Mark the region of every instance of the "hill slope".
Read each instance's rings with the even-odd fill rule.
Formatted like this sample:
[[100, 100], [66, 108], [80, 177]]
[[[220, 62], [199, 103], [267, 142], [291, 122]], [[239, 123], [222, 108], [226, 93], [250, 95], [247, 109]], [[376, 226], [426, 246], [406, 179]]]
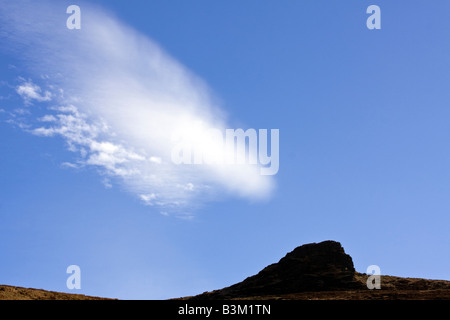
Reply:
[[50, 291], [43, 290], [39, 289], [26, 288], [11, 286], [4, 285], [0, 285], [0, 300], [111, 300], [107, 298], [94, 297], [78, 294], [72, 294]]

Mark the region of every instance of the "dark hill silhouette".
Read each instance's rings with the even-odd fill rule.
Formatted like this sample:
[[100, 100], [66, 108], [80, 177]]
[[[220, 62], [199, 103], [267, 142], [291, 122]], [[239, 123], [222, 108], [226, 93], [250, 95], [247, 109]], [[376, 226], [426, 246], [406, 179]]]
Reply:
[[223, 289], [205, 293], [195, 297], [198, 299], [225, 299], [249, 296], [259, 296], [271, 294], [280, 294], [293, 293], [305, 291], [320, 291], [354, 289], [362, 289], [362, 284], [355, 279], [355, 271], [352, 259], [344, 250], [339, 242], [331, 241], [324, 241], [324, 242], [308, 244], [298, 247], [284, 257], [277, 263], [271, 264], [255, 275], [250, 277], [239, 283]]
[[397, 299], [450, 299], [450, 281], [407, 278], [388, 276], [381, 276], [382, 290], [368, 290], [366, 283], [368, 276], [355, 271], [352, 259], [344, 250], [339, 242], [329, 240], [324, 242], [307, 244], [298, 247], [284, 257], [277, 263], [271, 264], [255, 275], [247, 278], [241, 282], [225, 288], [182, 299], [203, 300], [240, 299], [378, 299], [384, 300]]

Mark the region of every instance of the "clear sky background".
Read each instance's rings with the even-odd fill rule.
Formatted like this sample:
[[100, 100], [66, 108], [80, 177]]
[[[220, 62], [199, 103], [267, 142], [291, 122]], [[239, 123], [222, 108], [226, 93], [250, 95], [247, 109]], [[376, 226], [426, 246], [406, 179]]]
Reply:
[[[39, 80], [29, 64], [9, 50], [12, 44], [0, 37], [0, 284], [127, 299], [160, 299], [191, 295], [228, 286], [256, 273], [299, 245], [326, 240], [338, 240], [352, 257], [357, 271], [364, 272], [369, 265], [379, 265], [382, 274], [450, 280], [450, 89], [449, 1], [200, 1], [142, 1], [92, 0], [124, 23], [157, 43], [172, 57], [207, 84], [228, 116], [231, 127], [280, 129], [280, 170], [274, 178], [276, 187], [267, 201], [256, 201], [231, 194], [216, 195], [213, 199], [189, 210], [189, 216], [162, 214], [161, 208], [147, 205], [122, 185], [109, 180], [94, 166], [71, 168], [62, 163], [74, 162], [78, 155], [68, 150], [65, 138], [36, 136], [17, 124], [19, 110], [46, 109], [44, 101], [26, 105], [16, 90], [25, 79]], [[79, 265], [82, 273], [82, 289], [70, 291], [66, 286], [66, 267], [73, 264]], [[381, 7], [381, 30], [368, 30], [366, 9], [371, 3]], [[78, 3], [84, 16], [83, 3], [74, 1], [49, 1], [61, 14], [64, 29], [67, 5]], [[0, 0], [0, 6], [12, 1]]]

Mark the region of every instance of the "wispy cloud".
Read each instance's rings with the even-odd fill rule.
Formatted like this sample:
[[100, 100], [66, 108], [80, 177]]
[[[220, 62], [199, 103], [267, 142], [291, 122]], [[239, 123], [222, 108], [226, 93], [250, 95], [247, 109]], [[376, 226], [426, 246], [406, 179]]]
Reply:
[[[15, 89], [26, 104], [48, 102], [53, 104], [46, 114], [38, 117], [39, 124], [28, 130], [33, 134], [45, 137], [59, 136], [64, 138], [70, 151], [78, 152], [77, 166], [95, 166], [101, 170], [102, 174], [116, 179], [146, 205], [162, 207], [164, 213], [202, 203], [228, 194], [251, 198], [267, 198], [275, 186], [272, 176], [261, 176], [256, 165], [224, 166], [180, 166], [171, 162], [171, 151], [177, 134], [192, 137], [201, 149], [214, 150], [215, 146], [207, 143], [204, 137], [210, 128], [226, 129], [227, 123], [226, 116], [206, 84], [169, 55], [152, 40], [118, 21], [114, 16], [86, 3], [79, 4], [82, 11], [82, 30], [68, 30], [62, 22], [65, 12], [50, 2], [35, 2], [23, 0], [6, 4], [0, 8], [0, 35], [11, 48], [22, 48], [17, 53], [34, 76], [34, 81], [25, 80]], [[48, 89], [43, 90], [37, 81], [46, 81]]]
[[16, 91], [24, 100], [26, 104], [29, 104], [33, 102], [33, 100], [40, 102], [46, 101], [50, 101], [51, 99], [51, 93], [48, 91], [42, 92], [41, 88], [30, 80], [27, 81], [22, 83], [21, 85], [17, 86]]

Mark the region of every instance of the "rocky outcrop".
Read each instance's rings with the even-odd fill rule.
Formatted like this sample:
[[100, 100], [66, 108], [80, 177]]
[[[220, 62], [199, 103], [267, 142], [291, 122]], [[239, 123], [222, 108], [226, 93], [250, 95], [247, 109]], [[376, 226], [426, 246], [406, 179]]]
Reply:
[[331, 241], [324, 241], [324, 242], [308, 244], [298, 247], [284, 257], [279, 262], [268, 266], [257, 274], [248, 278], [241, 282], [223, 289], [204, 293], [195, 297], [199, 299], [225, 299], [249, 296], [259, 296], [277, 294], [282, 294], [312, 291], [346, 290], [361, 288], [361, 283], [355, 280], [355, 271], [352, 259], [349, 255], [345, 253], [343, 248], [339, 242]]

